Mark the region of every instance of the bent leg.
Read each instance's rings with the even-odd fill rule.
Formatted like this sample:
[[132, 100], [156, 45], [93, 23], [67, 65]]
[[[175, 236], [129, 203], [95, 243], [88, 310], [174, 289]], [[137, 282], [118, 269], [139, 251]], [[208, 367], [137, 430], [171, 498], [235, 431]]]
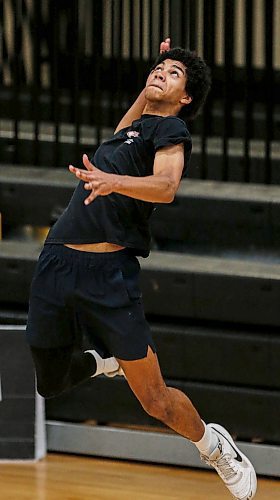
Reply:
[[56, 396], [65, 390], [75, 386], [91, 377], [96, 372], [96, 363], [94, 358], [90, 353], [75, 352], [73, 344], [67, 346], [52, 348], [38, 348], [31, 346], [31, 352], [36, 371], [37, 381], [37, 390], [43, 397], [47, 398]]
[[150, 415], [164, 423], [179, 434], [193, 441], [199, 441], [203, 436], [205, 429], [204, 425], [197, 411], [188, 397], [181, 391], [171, 387], [167, 387], [163, 379], [160, 369], [157, 357], [149, 346], [147, 355], [145, 358], [133, 361], [125, 361], [118, 358], [118, 361], [125, 374], [128, 384], [146, 412]]

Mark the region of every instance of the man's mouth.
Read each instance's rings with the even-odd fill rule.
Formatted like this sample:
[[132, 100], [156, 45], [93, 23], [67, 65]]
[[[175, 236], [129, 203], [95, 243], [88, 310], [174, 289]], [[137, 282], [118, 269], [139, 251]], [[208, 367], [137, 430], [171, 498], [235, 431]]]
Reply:
[[158, 86], [160, 85], [154, 84], [150, 84], [149, 86], [158, 88], [163, 91], [162, 87]]

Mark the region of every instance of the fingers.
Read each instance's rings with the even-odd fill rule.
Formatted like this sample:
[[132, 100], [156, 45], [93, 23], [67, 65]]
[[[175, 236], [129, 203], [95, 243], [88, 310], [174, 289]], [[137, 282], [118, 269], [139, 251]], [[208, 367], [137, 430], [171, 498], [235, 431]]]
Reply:
[[69, 167], [68, 167], [70, 172], [73, 173], [78, 179], [82, 178], [80, 176], [80, 170], [73, 166], [74, 165], [69, 165]]
[[70, 172], [74, 174], [75, 175], [77, 173], [78, 169], [76, 169], [73, 165], [69, 165], [68, 167]]
[[87, 205], [88, 205], [98, 196], [93, 190], [88, 197], [84, 200], [84, 204]]
[[87, 170], [92, 171], [94, 170], [94, 166], [92, 164], [89, 160], [87, 155], [85, 154], [83, 154], [83, 163]]
[[84, 181], [84, 189], [91, 192], [88, 197], [84, 200], [84, 204], [88, 205], [99, 196], [106, 196], [112, 192], [112, 188], [108, 180], [111, 176], [101, 171], [94, 166], [89, 160], [85, 153], [83, 156], [83, 163], [86, 168], [86, 170], [74, 167], [73, 165], [69, 165], [69, 171], [73, 174], [80, 180]]
[[96, 191], [93, 186], [93, 183], [91, 182], [87, 182], [89, 183], [85, 183], [84, 188], [85, 189], [91, 192], [84, 201], [84, 204], [87, 205], [88, 205], [97, 198], [98, 195]]
[[91, 191], [90, 195], [84, 200], [84, 205], [88, 205], [97, 198], [98, 195], [97, 190], [94, 186], [94, 182], [91, 180], [89, 176], [90, 176], [89, 172], [85, 171], [82, 171], [76, 168], [72, 165], [69, 165], [69, 170], [79, 179], [85, 181], [84, 187], [87, 191]]
[[169, 37], [164, 40], [164, 41], [166, 48], [166, 50], [169, 50], [170, 48], [171, 43], [171, 39]]
[[83, 173], [87, 173], [88, 171], [92, 172], [92, 171], [96, 170], [96, 168], [89, 160], [87, 155], [85, 153], [82, 158], [84, 166], [86, 167], [86, 170], [83, 170], [79, 168], [74, 167], [73, 165], [69, 165], [69, 169], [71, 173], [75, 174], [77, 177], [82, 178], [84, 178], [79, 174]]
[[81, 180], [88, 181], [90, 180], [90, 173], [86, 170], [82, 170], [75, 167], [73, 165], [69, 165], [69, 171], [74, 174], [77, 178]]
[[171, 39], [170, 38], [166, 38], [162, 43], [161, 41], [160, 48], [160, 53], [163, 53], [169, 50], [170, 50]]

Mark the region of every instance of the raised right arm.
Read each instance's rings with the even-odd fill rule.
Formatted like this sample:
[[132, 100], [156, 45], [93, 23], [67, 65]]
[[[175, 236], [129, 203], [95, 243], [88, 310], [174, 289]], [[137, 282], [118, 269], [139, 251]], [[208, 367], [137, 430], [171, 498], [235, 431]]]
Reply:
[[133, 121], [141, 117], [143, 111], [146, 104], [145, 93], [145, 88], [144, 88], [139, 95], [132, 105], [123, 117], [114, 132], [115, 133], [116, 133], [123, 128], [127, 127], [131, 125]]
[[[114, 134], [123, 128], [128, 127], [132, 124], [133, 121], [139, 119], [142, 114], [146, 104], [145, 93], [145, 87], [139, 95], [127, 112], [125, 114], [115, 129]], [[166, 38], [164, 42], [161, 42], [160, 47], [160, 53], [170, 50], [170, 38]]]

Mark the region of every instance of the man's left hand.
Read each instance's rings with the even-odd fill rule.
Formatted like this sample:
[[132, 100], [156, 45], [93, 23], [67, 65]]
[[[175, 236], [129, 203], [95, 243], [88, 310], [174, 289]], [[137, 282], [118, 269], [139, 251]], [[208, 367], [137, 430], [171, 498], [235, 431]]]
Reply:
[[98, 169], [89, 161], [88, 157], [85, 153], [83, 156], [83, 163], [86, 168], [86, 170], [74, 167], [73, 165], [69, 165], [70, 172], [74, 174], [77, 178], [85, 182], [84, 188], [89, 191], [91, 191], [90, 195], [84, 200], [85, 205], [89, 204], [98, 196], [105, 196], [111, 194], [113, 191], [113, 182], [114, 174], [109, 174], [102, 171]]

